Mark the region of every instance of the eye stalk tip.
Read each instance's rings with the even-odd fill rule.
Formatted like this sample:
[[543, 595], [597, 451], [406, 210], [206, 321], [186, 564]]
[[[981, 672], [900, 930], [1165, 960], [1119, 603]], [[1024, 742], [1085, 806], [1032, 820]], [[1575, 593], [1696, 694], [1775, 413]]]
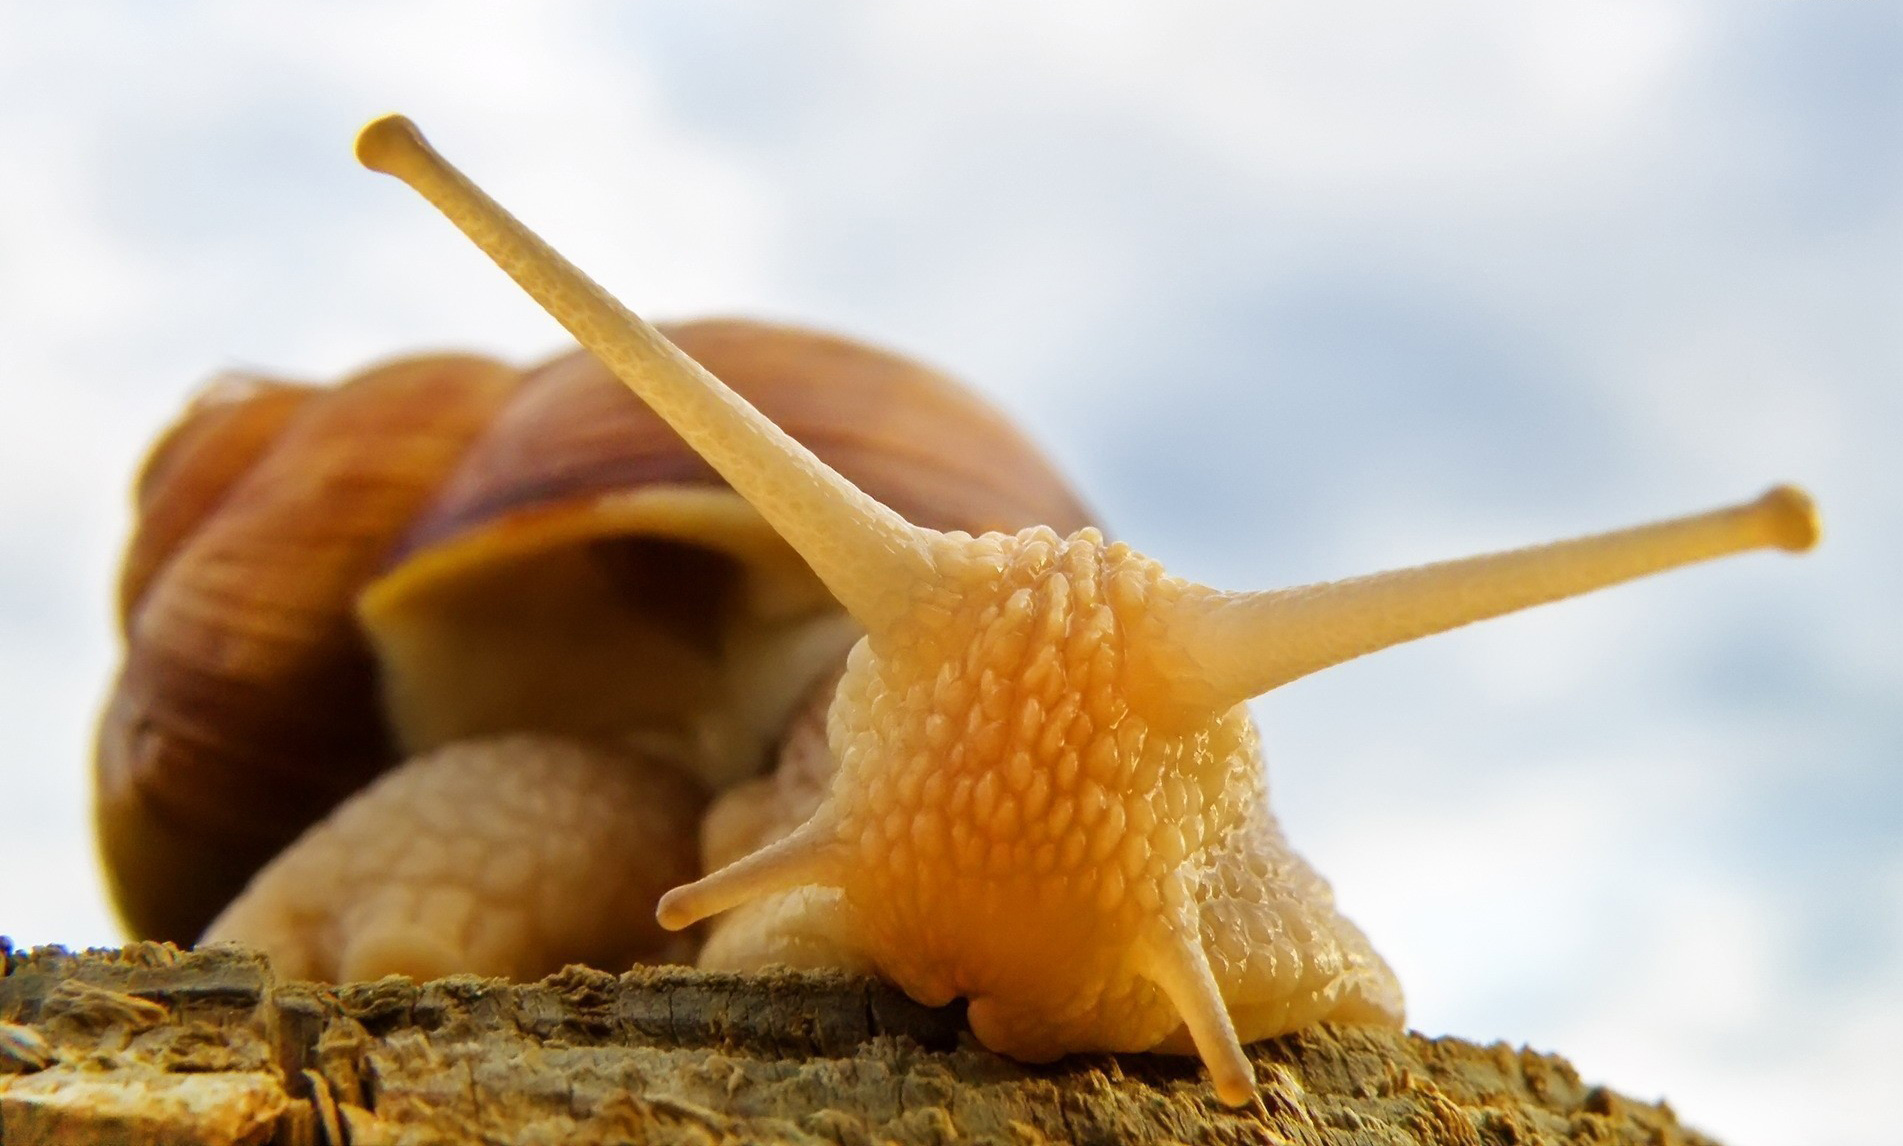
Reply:
[[355, 144], [355, 155], [362, 165], [372, 170], [401, 177], [402, 171], [414, 158], [430, 153], [429, 145], [413, 122], [401, 114], [390, 114], [372, 121], [359, 132]]
[[1757, 505], [1764, 514], [1771, 531], [1773, 543], [1779, 548], [1792, 553], [1800, 553], [1812, 549], [1818, 542], [1821, 532], [1817, 509], [1811, 497], [1800, 488], [1788, 484], [1774, 487], [1758, 499]]

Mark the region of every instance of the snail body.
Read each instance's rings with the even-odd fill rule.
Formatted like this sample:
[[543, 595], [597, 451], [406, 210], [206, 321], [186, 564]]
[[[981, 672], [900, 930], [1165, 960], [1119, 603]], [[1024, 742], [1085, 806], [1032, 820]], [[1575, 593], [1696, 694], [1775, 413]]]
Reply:
[[[1756, 548], [1808, 549], [1817, 533], [1808, 498], [1786, 486], [1744, 505], [1562, 543], [1298, 589], [1233, 593], [1188, 583], [1091, 525], [1068, 492], [1024, 494], [1020, 481], [1046, 473], [1028, 447], [1005, 451], [1015, 464], [975, 463], [970, 442], [937, 450], [964, 483], [934, 492], [985, 511], [951, 515], [768, 408], [715, 359], [628, 313], [441, 160], [406, 121], [393, 116], [364, 129], [358, 157], [419, 190], [528, 291], [691, 449], [701, 486], [617, 495], [589, 510], [738, 560], [746, 587], [701, 646], [720, 651], [697, 693], [689, 666], [636, 668], [614, 655], [633, 640], [556, 608], [554, 625], [505, 603], [526, 583], [514, 556], [574, 552], [521, 539], [575, 536], [551, 517], [475, 533], [442, 526], [350, 600], [370, 635], [394, 740], [420, 756], [352, 799], [267, 868], [213, 928], [214, 935], [367, 951], [356, 969], [406, 960], [434, 972], [510, 942], [470, 938], [535, 887], [581, 889], [608, 915], [655, 898], [656, 879], [628, 891], [627, 871], [653, 873], [602, 818], [583, 815], [588, 770], [667, 771], [711, 792], [695, 875], [656, 900], [653, 915], [670, 932], [714, 919], [700, 961], [741, 970], [771, 962], [839, 965], [881, 973], [927, 1004], [968, 997], [972, 1031], [989, 1048], [1039, 1062], [1078, 1050], [1195, 1052], [1208, 1064], [1217, 1097], [1236, 1105], [1255, 1094], [1244, 1043], [1324, 1020], [1400, 1024], [1403, 998], [1392, 972], [1335, 906], [1325, 881], [1287, 847], [1271, 810], [1248, 698], [1327, 666], [1407, 640], [1691, 562]], [[491, 756], [444, 762], [474, 739], [505, 737], [554, 790], [580, 775], [572, 797], [538, 802], [500, 780]], [[530, 687], [490, 688], [494, 647], [533, 647]], [[537, 732], [614, 739], [620, 765], [514, 732], [526, 718]], [[693, 794], [665, 798], [665, 781], [630, 801], [700, 816]], [[516, 952], [562, 930], [528, 911]], [[426, 840], [422, 859], [372, 850], [389, 837]], [[544, 697], [579, 696], [585, 720], [556, 719]], [[346, 928], [339, 920], [375, 900], [379, 922]], [[751, 777], [757, 746], [772, 743], [777, 769]], [[605, 872], [576, 857], [600, 838]], [[651, 958], [682, 954], [645, 933]], [[612, 716], [651, 705], [633, 729]], [[692, 593], [706, 578], [692, 571], [673, 586]], [[483, 484], [455, 475], [451, 492]]]

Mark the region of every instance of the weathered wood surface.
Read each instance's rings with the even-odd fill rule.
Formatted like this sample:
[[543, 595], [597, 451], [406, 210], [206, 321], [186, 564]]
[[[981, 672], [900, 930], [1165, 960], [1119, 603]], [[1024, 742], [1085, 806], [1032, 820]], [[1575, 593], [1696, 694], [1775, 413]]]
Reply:
[[642, 969], [620, 976], [575, 969], [533, 985], [458, 977], [420, 985], [398, 979], [334, 988], [274, 981], [263, 961], [237, 949], [185, 953], [145, 943], [114, 952], [0, 951], [0, 1144], [159, 1142], [334, 1144], [498, 1142], [545, 1143], [1157, 1143], [1438, 1144], [1623, 1143], [1670, 1146], [1711, 1142], [1678, 1125], [1671, 1111], [1585, 1085], [1561, 1058], [1373, 1029], [1324, 1028], [1251, 1047], [1262, 1083], [1260, 1106], [1233, 1111], [1216, 1103], [1195, 1061], [1157, 1056], [1077, 1056], [1049, 1067], [1024, 1067], [976, 1048], [957, 1009], [926, 1010], [885, 985], [835, 974], [712, 975], [683, 968]]

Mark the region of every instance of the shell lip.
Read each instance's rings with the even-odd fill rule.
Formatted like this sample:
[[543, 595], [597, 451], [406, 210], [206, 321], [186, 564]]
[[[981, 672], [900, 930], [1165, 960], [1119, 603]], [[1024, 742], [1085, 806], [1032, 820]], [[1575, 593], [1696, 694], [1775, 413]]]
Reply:
[[754, 609], [769, 614], [792, 614], [820, 608], [830, 599], [786, 543], [738, 495], [723, 487], [679, 484], [604, 493], [560, 503], [522, 509], [411, 552], [361, 591], [356, 610], [366, 630], [373, 634], [417, 604], [477, 570], [502, 562], [525, 558], [565, 545], [616, 536], [649, 536], [699, 544], [736, 558], [749, 572], [748, 587]]

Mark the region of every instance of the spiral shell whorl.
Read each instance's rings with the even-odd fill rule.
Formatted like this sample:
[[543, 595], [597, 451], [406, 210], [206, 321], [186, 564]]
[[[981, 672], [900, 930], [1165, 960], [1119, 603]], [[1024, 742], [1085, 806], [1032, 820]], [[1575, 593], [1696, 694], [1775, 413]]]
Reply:
[[[369, 652], [354, 624], [353, 601], [408, 523], [514, 383], [515, 371], [483, 358], [440, 356], [389, 362], [283, 412], [278, 431], [200, 437], [206, 449], [178, 453], [179, 437], [158, 453], [142, 498], [150, 514], [177, 496], [191, 507], [162, 532], [177, 542], [161, 557], [156, 543], [135, 544], [125, 580], [127, 656], [99, 733], [97, 816], [115, 897], [135, 935], [189, 943], [263, 861], [390, 762]], [[185, 464], [235, 440], [250, 460], [244, 467]], [[221, 479], [209, 497], [188, 479], [209, 473]]]

